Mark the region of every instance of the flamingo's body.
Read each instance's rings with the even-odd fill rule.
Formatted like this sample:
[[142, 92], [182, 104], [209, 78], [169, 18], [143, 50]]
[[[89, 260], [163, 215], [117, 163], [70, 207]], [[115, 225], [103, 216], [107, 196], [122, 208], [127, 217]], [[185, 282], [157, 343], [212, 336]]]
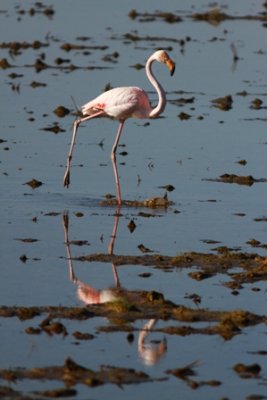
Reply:
[[82, 110], [83, 115], [94, 115], [96, 112], [101, 111], [107, 116], [112, 117], [119, 120], [123, 120], [127, 119], [131, 117], [136, 118], [149, 118], [149, 114], [152, 110], [148, 97], [145, 91], [137, 87], [118, 87], [103, 93], [91, 101], [82, 106], [81, 110]]
[[82, 106], [82, 110], [83, 116], [75, 121], [71, 145], [67, 160], [67, 167], [64, 179], [64, 186], [69, 186], [70, 180], [70, 164], [77, 131], [79, 124], [92, 118], [104, 116], [114, 118], [120, 121], [119, 127], [111, 154], [113, 165], [116, 184], [118, 204], [121, 204], [121, 197], [119, 179], [116, 164], [116, 151], [122, 130], [125, 120], [132, 117], [141, 119], [146, 118], [153, 118], [158, 116], [164, 111], [166, 103], [166, 97], [163, 89], [152, 73], [151, 68], [153, 62], [156, 61], [166, 64], [173, 76], [175, 65], [166, 52], [162, 50], [158, 50], [147, 60], [146, 67], [146, 73], [149, 80], [156, 90], [159, 97], [158, 105], [152, 109], [147, 93], [138, 87], [121, 87], [115, 88], [103, 93], [91, 101]]

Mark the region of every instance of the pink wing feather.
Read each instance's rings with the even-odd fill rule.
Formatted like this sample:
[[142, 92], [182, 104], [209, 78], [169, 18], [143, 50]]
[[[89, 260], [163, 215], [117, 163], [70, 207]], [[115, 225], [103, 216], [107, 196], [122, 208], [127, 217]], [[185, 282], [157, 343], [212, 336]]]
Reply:
[[101, 110], [103, 110], [106, 115], [113, 118], [123, 120], [131, 117], [140, 118], [148, 118], [149, 114], [152, 109], [150, 104], [149, 99], [145, 91], [137, 87], [118, 87], [120, 88], [115, 88], [103, 93], [91, 101], [82, 106], [83, 115], [92, 115]]

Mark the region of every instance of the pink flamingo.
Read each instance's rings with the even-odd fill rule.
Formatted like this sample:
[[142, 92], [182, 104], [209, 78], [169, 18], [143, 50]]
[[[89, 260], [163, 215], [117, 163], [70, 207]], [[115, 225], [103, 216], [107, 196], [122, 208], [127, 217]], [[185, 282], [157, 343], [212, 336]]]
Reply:
[[162, 50], [158, 50], [150, 56], [146, 63], [146, 73], [149, 80], [156, 90], [159, 98], [157, 106], [152, 109], [147, 93], [138, 87], [120, 87], [112, 89], [103, 93], [91, 101], [81, 107], [83, 116], [74, 122], [73, 134], [69, 152], [67, 159], [67, 165], [64, 177], [64, 186], [69, 186], [70, 182], [70, 165], [78, 127], [81, 123], [97, 117], [107, 116], [119, 120], [119, 126], [115, 140], [112, 148], [111, 157], [115, 178], [118, 204], [122, 204], [119, 178], [116, 163], [116, 151], [125, 121], [127, 119], [131, 117], [140, 119], [147, 118], [154, 118], [158, 116], [164, 111], [166, 103], [166, 96], [162, 87], [153, 74], [151, 68], [154, 61], [165, 64], [169, 69], [172, 76], [175, 70], [175, 64], [166, 52]]

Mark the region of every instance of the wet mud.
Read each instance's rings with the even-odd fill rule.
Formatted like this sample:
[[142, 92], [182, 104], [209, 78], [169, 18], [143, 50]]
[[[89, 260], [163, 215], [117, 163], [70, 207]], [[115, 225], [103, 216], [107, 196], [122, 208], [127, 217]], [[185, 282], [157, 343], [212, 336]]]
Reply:
[[[113, 263], [118, 266], [121, 265], [137, 265], [152, 266], [162, 270], [166, 269], [189, 268], [193, 266], [199, 267], [197, 272], [189, 274], [193, 279], [200, 280], [209, 278], [216, 274], [223, 273], [227, 274], [227, 271], [233, 268], [240, 268], [244, 271], [236, 274], [231, 273], [227, 276], [241, 283], [248, 282], [254, 282], [258, 279], [259, 280], [265, 279], [267, 275], [267, 263], [265, 258], [260, 256], [256, 253], [242, 253], [223, 247], [217, 249], [218, 255], [209, 253], [205, 254], [192, 252], [173, 257], [159, 254], [155, 255], [148, 254], [140, 256], [105, 254], [93, 254], [77, 257], [74, 259], [80, 261]], [[256, 246], [260, 246], [259, 242]]]

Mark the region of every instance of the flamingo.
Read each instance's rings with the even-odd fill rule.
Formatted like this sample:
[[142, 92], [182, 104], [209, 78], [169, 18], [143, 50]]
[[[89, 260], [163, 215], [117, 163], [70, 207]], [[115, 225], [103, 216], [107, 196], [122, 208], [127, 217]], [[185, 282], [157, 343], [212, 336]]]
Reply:
[[138, 87], [119, 87], [111, 89], [101, 94], [81, 107], [82, 117], [75, 120], [73, 128], [73, 133], [69, 152], [67, 158], [67, 162], [66, 171], [64, 177], [64, 186], [69, 187], [70, 181], [70, 167], [74, 145], [78, 128], [81, 123], [96, 117], [110, 117], [119, 121], [119, 125], [118, 129], [111, 153], [111, 157], [115, 179], [118, 205], [122, 204], [119, 179], [116, 162], [116, 151], [126, 119], [131, 118], [137, 118], [141, 119], [148, 118], [154, 118], [158, 116], [164, 111], [166, 104], [166, 95], [163, 88], [152, 73], [152, 65], [154, 61], [161, 63], [166, 65], [170, 71], [171, 77], [174, 73], [175, 69], [175, 63], [164, 50], [158, 50], [149, 57], [146, 63], [146, 75], [158, 94], [158, 104], [153, 109], [150, 103], [148, 95], [144, 90]]

